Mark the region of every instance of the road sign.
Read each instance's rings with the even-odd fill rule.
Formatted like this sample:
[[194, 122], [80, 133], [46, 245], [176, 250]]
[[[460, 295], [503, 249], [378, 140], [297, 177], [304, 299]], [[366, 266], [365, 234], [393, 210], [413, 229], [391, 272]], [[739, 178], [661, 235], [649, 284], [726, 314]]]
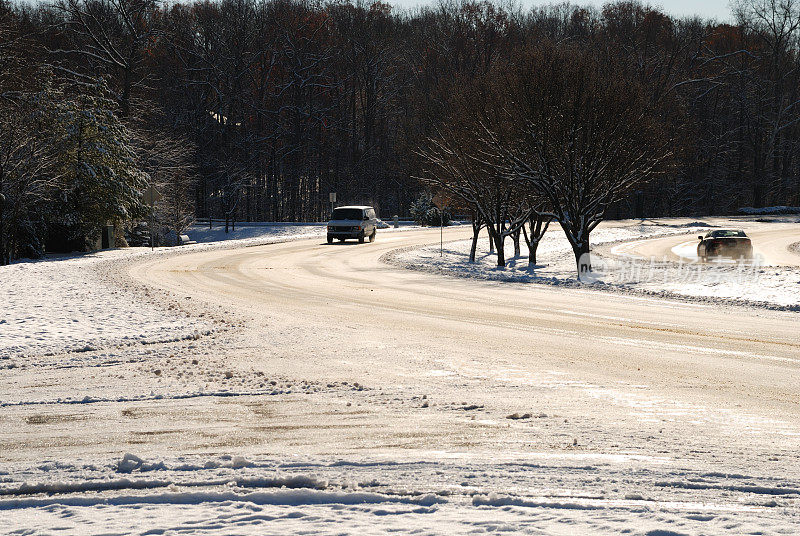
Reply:
[[335, 192], [331, 192], [329, 195], [329, 199], [331, 203], [335, 203], [337, 199], [337, 193]]
[[151, 185], [145, 191], [143, 195], [143, 201], [147, 204], [151, 206], [155, 205], [156, 202], [160, 201], [163, 197], [156, 189], [156, 188]]
[[438, 193], [433, 196], [431, 200], [434, 205], [439, 209], [440, 223], [440, 256], [443, 257], [443, 218], [447, 200], [442, 194]]

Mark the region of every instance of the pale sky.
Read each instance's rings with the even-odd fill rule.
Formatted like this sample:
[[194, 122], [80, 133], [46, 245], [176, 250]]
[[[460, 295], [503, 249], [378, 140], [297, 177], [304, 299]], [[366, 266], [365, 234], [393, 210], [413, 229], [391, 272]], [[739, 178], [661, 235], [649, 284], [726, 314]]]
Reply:
[[[647, 0], [643, 2], [660, 8], [667, 13], [676, 16], [691, 16], [698, 15], [706, 18], [724, 21], [731, 19], [730, 0], [654, 0], [649, 2]], [[431, 3], [436, 3], [437, 0], [387, 0], [391, 4], [403, 8], [408, 8]], [[515, 0], [524, 7], [539, 5], [544, 5], [563, 2], [561, 0]], [[569, 3], [577, 5], [594, 5], [599, 7], [607, 2], [603, 0], [573, 0]]]

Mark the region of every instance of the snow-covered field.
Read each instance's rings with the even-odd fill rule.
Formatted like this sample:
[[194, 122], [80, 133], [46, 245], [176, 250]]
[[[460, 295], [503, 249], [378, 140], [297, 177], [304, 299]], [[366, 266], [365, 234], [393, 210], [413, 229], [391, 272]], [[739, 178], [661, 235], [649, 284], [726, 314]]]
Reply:
[[[757, 256], [755, 263], [739, 263], [732, 261], [721, 261], [702, 264], [696, 259], [696, 237], [681, 241], [666, 254], [645, 258], [631, 251], [642, 242], [660, 237], [704, 234], [714, 227], [742, 227], [742, 220], [729, 221], [716, 217], [711, 224], [704, 221], [688, 221], [606, 222], [592, 233], [594, 273], [583, 283], [576, 282], [574, 258], [570, 246], [557, 225], [552, 225], [539, 246], [536, 266], [529, 266], [527, 246], [521, 241], [521, 255], [515, 258], [511, 239], [506, 239], [506, 268], [496, 267], [496, 255], [489, 253], [489, 241], [485, 236], [480, 240], [475, 264], [468, 261], [471, 240], [445, 243], [443, 255], [438, 245], [388, 254], [386, 261], [412, 269], [473, 278], [588, 288], [671, 297], [678, 297], [793, 310], [800, 309], [800, 268], [785, 266], [772, 266]], [[777, 225], [796, 222], [796, 218], [775, 220]], [[769, 223], [758, 223], [760, 230]]]
[[[297, 318], [285, 284], [258, 282], [287, 309], [248, 313], [221, 302], [199, 303], [196, 297], [135, 283], [128, 271], [143, 261], [324, 235], [322, 226], [238, 226], [231, 243], [220, 229], [195, 228], [188, 234], [198, 245], [163, 250], [129, 249], [1, 267], [0, 360], [0, 534], [456, 534], [465, 533], [690, 535], [701, 534], [795, 534], [800, 523], [800, 430], [784, 414], [757, 418], [749, 409], [666, 395], [638, 376], [590, 381], [568, 367], [569, 349], [546, 350], [562, 355], [566, 370], [526, 363], [542, 358], [547, 333], [559, 348], [565, 335], [549, 324], [509, 327], [526, 349], [468, 340], [444, 317], [434, 338], [412, 332], [393, 340], [377, 321], [374, 334], [311, 317]], [[436, 246], [391, 253], [396, 262], [426, 263], [426, 270], [459, 271], [482, 279], [545, 280], [557, 286], [572, 286], [572, 261], [555, 228], [540, 248], [541, 267], [528, 273], [525, 259], [512, 259], [507, 270], [496, 270], [484, 244], [480, 264], [465, 264], [465, 242], [446, 243], [443, 261]], [[625, 258], [610, 251], [631, 241], [708, 229], [700, 222], [608, 226], [595, 234], [602, 258]], [[665, 360], [673, 353], [778, 363], [793, 361], [773, 348], [758, 357], [698, 346], [676, 350], [657, 340], [652, 346]], [[330, 302], [334, 311], [361, 311], [334, 299], [312, 295], [302, 305]], [[346, 295], [369, 290], [345, 272], [341, 281]], [[632, 340], [585, 333], [599, 345], [629, 344]], [[329, 262], [348, 253], [348, 248], [318, 248]], [[371, 246], [392, 247], [397, 237], [350, 250], [369, 253]], [[676, 315], [700, 306], [671, 304]], [[409, 280], [401, 279], [390, 288], [408, 288]], [[786, 268], [764, 268], [785, 276]], [[398, 312], [393, 321], [413, 316]]]

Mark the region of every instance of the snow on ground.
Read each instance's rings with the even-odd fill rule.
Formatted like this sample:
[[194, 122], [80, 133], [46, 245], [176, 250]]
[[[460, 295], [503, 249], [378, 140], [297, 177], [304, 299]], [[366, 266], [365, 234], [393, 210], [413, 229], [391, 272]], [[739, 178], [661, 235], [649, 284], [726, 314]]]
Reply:
[[[194, 339], [213, 330], [215, 323], [191, 317], [180, 303], [171, 303], [167, 308], [152, 304], [170, 301], [164, 293], [138, 287], [130, 288], [127, 281], [119, 280], [120, 267], [146, 255], [162, 255], [215, 247], [245, 246], [323, 236], [325, 232], [324, 224], [289, 224], [267, 223], [238, 224], [233, 232], [225, 233], [224, 226], [216, 223], [211, 230], [205, 225], [194, 225], [185, 233], [199, 244], [175, 248], [131, 248], [72, 255], [52, 255], [37, 261], [22, 261], [0, 268], [0, 294], [3, 298], [3, 307], [0, 313], [0, 367], [8, 366], [7, 360], [18, 357], [125, 347], [131, 345]], [[415, 228], [405, 223], [401, 228], [381, 230], [380, 234]]]
[[[601, 275], [602, 280], [630, 289], [643, 290], [654, 294], [677, 295], [699, 298], [711, 298], [732, 302], [756, 304], [772, 308], [785, 308], [791, 310], [800, 310], [800, 269], [760, 265], [758, 259], [752, 264], [740, 263], [730, 260], [719, 260], [704, 264], [700, 263], [696, 253], [697, 241], [693, 240], [676, 245], [670, 250], [681, 259], [678, 263], [654, 261], [645, 265], [620, 262], [614, 259], [608, 259], [602, 267], [606, 273], [605, 277]], [[639, 273], [634, 273], [638, 267]]]
[[68, 533], [73, 534], [128, 534], [136, 526], [139, 534], [389, 534], [435, 534], [512, 532], [518, 534], [633, 534], [645, 536], [676, 536], [692, 534], [793, 534], [800, 517], [795, 510], [800, 484], [776, 477], [725, 474], [706, 468], [659, 468], [665, 460], [651, 456], [534, 455], [518, 453], [445, 456], [430, 453], [425, 459], [365, 457], [356, 461], [327, 457], [284, 459], [231, 456], [198, 457], [191, 455], [150, 461], [129, 453], [114, 462], [44, 460], [34, 469], [10, 468], [0, 487], [0, 510], [14, 515], [0, 516], [0, 532], [10, 534], [24, 526], [28, 534]]
[[198, 321], [177, 310], [167, 311], [151, 308], [145, 303], [149, 296], [118, 287], [109, 275], [110, 266], [139, 253], [134, 249], [65, 257], [54, 256], [38, 261], [17, 263], [0, 268], [0, 293], [3, 297], [3, 307], [0, 313], [0, 356], [4, 359], [34, 355], [87, 351], [109, 347], [195, 338], [210, 329], [210, 325]]
[[179, 248], [158, 248], [153, 252], [148, 248], [128, 248], [73, 255], [51, 255], [42, 260], [18, 262], [0, 269], [0, 293], [3, 297], [3, 309], [0, 313], [0, 365], [6, 360], [20, 357], [118, 348], [132, 345], [194, 339], [215, 329], [212, 319], [205, 321], [191, 316], [181, 304], [171, 303], [164, 293], [143, 288], [129, 286], [129, 281], [120, 278], [126, 264], [148, 255], [162, 255], [214, 247], [228, 247], [232, 244], [247, 245], [319, 236], [325, 231], [322, 225], [291, 225], [275, 224], [243, 225], [227, 235], [217, 223], [213, 229], [193, 227], [187, 231], [192, 240], [204, 243]]
[[[9, 297], [0, 316], [0, 352], [14, 368], [0, 371], [0, 534], [387, 534], [519, 533], [526, 534], [633, 534], [637, 536], [673, 536], [701, 534], [794, 534], [800, 524], [797, 431], [776, 419], [749, 419], [741, 411], [667, 399], [642, 384], [599, 384], [576, 380], [560, 371], [486, 367], [483, 361], [443, 355], [428, 376], [374, 388], [350, 380], [317, 382], [257, 369], [258, 358], [274, 365], [272, 339], [260, 346], [241, 335], [247, 327], [210, 306], [187, 308], [173, 296], [139, 287], [123, 290], [126, 267], [144, 256], [229, 246], [220, 230], [189, 232], [200, 245], [164, 250], [130, 249], [0, 267], [0, 294]], [[447, 244], [443, 263], [437, 246], [398, 254], [409, 262], [429, 262], [443, 271], [457, 269], [478, 277], [567, 284], [573, 278], [571, 254], [555, 228], [539, 249], [543, 265], [528, 273], [525, 259], [511, 260], [509, 269], [497, 271], [484, 243], [480, 264], [468, 265], [462, 244]], [[703, 229], [708, 224], [690, 222], [676, 225], [639, 224], [598, 230], [594, 238], [607, 244]], [[236, 228], [237, 246], [323, 235], [321, 226], [252, 226]], [[454, 421], [476, 437], [441, 437], [456, 444], [418, 445], [438, 425]], [[339, 428], [383, 430], [378, 445], [360, 445], [356, 436], [342, 446], [335, 443]], [[290, 349], [300, 336], [290, 327], [276, 326], [270, 336]], [[378, 381], [379, 373], [357, 381]], [[209, 329], [214, 336], [195, 338]], [[473, 445], [492, 445], [488, 452]]]
[[[515, 258], [512, 240], [507, 238], [505, 250], [506, 268], [499, 268], [496, 264], [496, 255], [489, 252], [489, 240], [485, 235], [480, 239], [475, 263], [469, 263], [470, 240], [445, 243], [443, 255], [439, 245], [393, 253], [385, 259], [390, 262], [401, 264], [414, 269], [449, 273], [487, 279], [521, 282], [544, 282], [569, 285], [575, 278], [574, 258], [569, 244], [557, 224], [552, 224], [537, 248], [537, 265], [529, 267], [527, 247], [521, 239], [521, 255]], [[592, 235], [592, 245], [620, 242], [706, 230], [707, 224], [694, 222], [689, 225], [682, 224], [673, 226], [657, 225], [645, 223], [627, 226], [609, 226], [596, 229]]]
[[262, 241], [266, 238], [273, 240], [278, 239], [292, 239], [309, 238], [323, 235], [325, 231], [325, 223], [306, 224], [300, 223], [278, 223], [265, 222], [261, 223], [239, 223], [226, 234], [224, 224], [216, 223], [210, 229], [208, 225], [196, 224], [190, 227], [185, 233], [191, 240], [200, 243], [220, 242], [230, 240], [238, 240], [246, 243]]
[[[255, 223], [237, 223], [234, 229], [232, 226], [226, 234], [224, 224], [216, 223], [210, 230], [207, 224], [196, 224], [192, 226], [185, 232], [191, 240], [201, 243], [210, 243], [237, 240], [239, 244], [247, 245], [263, 243], [266, 238], [271, 242], [277, 240], [311, 238], [317, 236], [324, 237], [326, 230], [326, 223], [257, 222]], [[379, 234], [415, 229], [419, 227], [412, 222], [404, 221], [399, 223], [399, 228], [378, 229]]]
[[[506, 239], [506, 268], [496, 267], [496, 254], [489, 254], [489, 241], [485, 236], [480, 239], [475, 263], [469, 263], [470, 239], [447, 243], [442, 254], [438, 245], [387, 254], [386, 261], [412, 269], [466, 277], [515, 282], [581, 287], [671, 297], [686, 297], [697, 300], [708, 300], [792, 310], [800, 310], [800, 268], [761, 266], [758, 259], [752, 264], [723, 261], [700, 264], [696, 256], [696, 240], [687, 241], [672, 249], [679, 263], [662, 257], [644, 260], [625, 252], [633, 242], [690, 233], [705, 234], [712, 225], [702, 221], [671, 223], [667, 220], [658, 222], [606, 222], [592, 233], [592, 261], [595, 272], [589, 281], [576, 282], [575, 261], [569, 244], [558, 226], [552, 224], [539, 246], [536, 266], [529, 266], [527, 248], [521, 240], [521, 255], [515, 258], [511, 239]], [[731, 227], [741, 227], [741, 221], [715, 221], [714, 226], [727, 223]]]

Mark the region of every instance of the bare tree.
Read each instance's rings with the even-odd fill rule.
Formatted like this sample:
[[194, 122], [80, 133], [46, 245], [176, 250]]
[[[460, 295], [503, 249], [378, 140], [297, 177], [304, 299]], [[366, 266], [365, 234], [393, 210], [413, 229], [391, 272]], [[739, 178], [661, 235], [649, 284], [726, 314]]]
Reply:
[[530, 214], [519, 206], [522, 195], [522, 186], [497, 172], [498, 166], [487, 165], [479, 156], [479, 151], [471, 139], [465, 139], [465, 131], [457, 126], [440, 130], [437, 136], [431, 137], [425, 147], [418, 151], [425, 162], [420, 180], [431, 187], [442, 191], [469, 207], [476, 215], [475, 220], [480, 222], [480, 226], [474, 227], [472, 250], [476, 248], [479, 231], [485, 226], [497, 254], [497, 265], [502, 267], [506, 264], [504, 247], [506, 238], [519, 231]]
[[737, 95], [740, 100], [740, 135], [748, 147], [752, 159], [751, 182], [754, 206], [762, 206], [772, 190], [781, 199], [788, 197], [791, 159], [796, 156], [797, 146], [796, 138], [800, 124], [800, 62], [796, 54], [800, 43], [800, 3], [795, 0], [737, 0], [733, 5], [735, 15], [743, 31], [744, 38], [751, 41], [749, 54], [739, 56], [739, 62], [728, 62], [728, 66], [737, 75], [733, 79], [741, 84]]
[[[579, 275], [591, 269], [589, 235], [603, 219], [608, 206], [619, 199], [632, 187], [654, 177], [665, 168], [671, 153], [668, 142], [657, 122], [658, 113], [647, 101], [639, 83], [617, 77], [614, 61], [573, 45], [544, 44], [526, 51], [508, 68], [500, 83], [507, 88], [508, 99], [504, 104], [504, 115], [493, 124], [485, 121], [483, 135], [488, 148], [487, 157], [498, 163], [502, 174], [546, 199], [554, 218], [559, 222], [573, 250]], [[511, 134], [498, 132], [507, 128], [506, 124], [513, 125]]]
[[[102, 74], [112, 77], [108, 83], [115, 93], [121, 117], [126, 118], [131, 114], [131, 105], [137, 91], [142, 91], [150, 74], [144, 64], [150, 50], [154, 47], [159, 35], [154, 22], [158, 9], [157, 0], [60, 0], [56, 5], [63, 15], [66, 27], [72, 34], [65, 48], [54, 50], [57, 55], [68, 57], [69, 61], [60, 65], [64, 74], [90, 79]], [[72, 65], [78, 66], [78, 70], [73, 69]]]
[[164, 199], [158, 206], [157, 219], [170, 228], [178, 239], [195, 218], [195, 197], [196, 171], [194, 163], [196, 146], [185, 137], [170, 127], [167, 116], [157, 110], [151, 110], [135, 121], [137, 127], [135, 132], [136, 150], [140, 168], [149, 176], [149, 181], [162, 195]]
[[538, 247], [547, 230], [553, 218], [549, 211], [545, 211], [542, 205], [533, 205], [537, 207], [529, 211], [527, 223], [522, 226], [522, 230], [525, 242], [529, 252], [529, 267], [533, 267], [537, 265], [537, 255]]

